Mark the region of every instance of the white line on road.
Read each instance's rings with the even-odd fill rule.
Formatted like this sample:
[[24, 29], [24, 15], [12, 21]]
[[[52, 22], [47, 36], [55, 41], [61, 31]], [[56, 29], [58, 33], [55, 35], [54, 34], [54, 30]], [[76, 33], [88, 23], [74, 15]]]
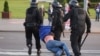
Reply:
[[[19, 50], [12, 50], [0, 49], [0, 54], [5, 55], [29, 55], [27, 53], [27, 49]], [[95, 53], [96, 54], [100, 54], [100, 50], [83, 50], [80, 52], [85, 53], [89, 54], [88, 53], [90, 54]], [[41, 49], [41, 52], [44, 53], [52, 53], [46, 49]], [[32, 55], [38, 55], [36, 53], [36, 49], [32, 49]], [[71, 49], [70, 52], [72, 52]]]
[[85, 53], [99, 53], [100, 55], [100, 50], [83, 50], [80, 52]]
[[4, 39], [4, 37], [0, 37], [0, 39]]
[[[27, 52], [0, 52], [0, 54], [5, 55], [28, 55]], [[34, 53], [34, 54], [32, 52], [32, 55], [36, 55], [35, 56], [38, 54]]]

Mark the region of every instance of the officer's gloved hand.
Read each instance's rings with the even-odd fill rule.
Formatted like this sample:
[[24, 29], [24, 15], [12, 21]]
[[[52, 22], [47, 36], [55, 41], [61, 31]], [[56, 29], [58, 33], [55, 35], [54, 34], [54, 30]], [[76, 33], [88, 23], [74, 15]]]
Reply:
[[51, 32], [54, 32], [54, 29], [51, 29]]
[[86, 33], [91, 33], [91, 30], [89, 29], [87, 29]]
[[51, 31], [52, 32], [54, 32], [54, 26], [52, 26]]
[[23, 26], [26, 26], [26, 22], [25, 23], [24, 21]]

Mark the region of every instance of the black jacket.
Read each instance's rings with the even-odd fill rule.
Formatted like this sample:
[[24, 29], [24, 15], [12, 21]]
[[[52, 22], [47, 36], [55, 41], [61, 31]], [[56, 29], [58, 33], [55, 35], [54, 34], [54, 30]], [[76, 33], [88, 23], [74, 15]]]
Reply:
[[43, 18], [39, 11], [40, 10], [36, 7], [31, 7], [27, 9], [26, 12], [26, 16], [24, 24], [24, 26], [28, 26], [26, 25], [29, 24], [27, 25], [32, 24], [36, 26], [41, 26], [39, 25], [43, 24], [43, 19], [41, 18]]
[[57, 30], [62, 32], [64, 28], [63, 21], [63, 13], [61, 12], [63, 12], [61, 8], [56, 8], [58, 9], [53, 9], [52, 18], [53, 19], [52, 22], [52, 30], [56, 31]]
[[90, 19], [85, 10], [83, 10], [83, 8], [78, 7], [74, 7], [68, 12], [69, 13], [64, 16], [64, 21], [68, 21], [66, 20], [70, 19], [70, 25], [71, 29], [79, 28], [80, 30], [81, 28], [85, 29], [85, 22], [87, 26], [87, 31], [89, 31], [91, 27], [91, 23]]

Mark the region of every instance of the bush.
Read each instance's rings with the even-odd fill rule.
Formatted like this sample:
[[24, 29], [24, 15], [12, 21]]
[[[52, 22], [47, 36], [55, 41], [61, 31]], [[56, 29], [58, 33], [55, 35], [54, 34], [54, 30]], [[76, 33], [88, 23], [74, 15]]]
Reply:
[[9, 12], [9, 9], [8, 2], [9, 1], [5, 0], [4, 5], [4, 12]]
[[[100, 0], [90, 0], [90, 2], [100, 2]], [[79, 2], [83, 2], [85, 0], [76, 0]]]
[[57, 0], [63, 5], [61, 6], [65, 6], [65, 5], [67, 1], [68, 0]]
[[100, 0], [89, 0], [92, 2], [100, 2]]
[[[94, 7], [98, 4], [96, 3], [91, 3], [90, 9], [91, 8], [96, 8]], [[80, 3], [80, 6], [83, 7], [84, 6], [83, 3]]]

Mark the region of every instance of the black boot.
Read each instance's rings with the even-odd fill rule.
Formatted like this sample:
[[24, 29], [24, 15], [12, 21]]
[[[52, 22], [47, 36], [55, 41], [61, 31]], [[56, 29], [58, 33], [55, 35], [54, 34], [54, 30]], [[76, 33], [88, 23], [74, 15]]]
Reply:
[[74, 56], [81, 56], [81, 54], [77, 55]]
[[41, 51], [40, 49], [37, 49], [37, 54], [40, 55]]
[[28, 54], [31, 55], [32, 51], [32, 45], [30, 43], [28, 46]]

